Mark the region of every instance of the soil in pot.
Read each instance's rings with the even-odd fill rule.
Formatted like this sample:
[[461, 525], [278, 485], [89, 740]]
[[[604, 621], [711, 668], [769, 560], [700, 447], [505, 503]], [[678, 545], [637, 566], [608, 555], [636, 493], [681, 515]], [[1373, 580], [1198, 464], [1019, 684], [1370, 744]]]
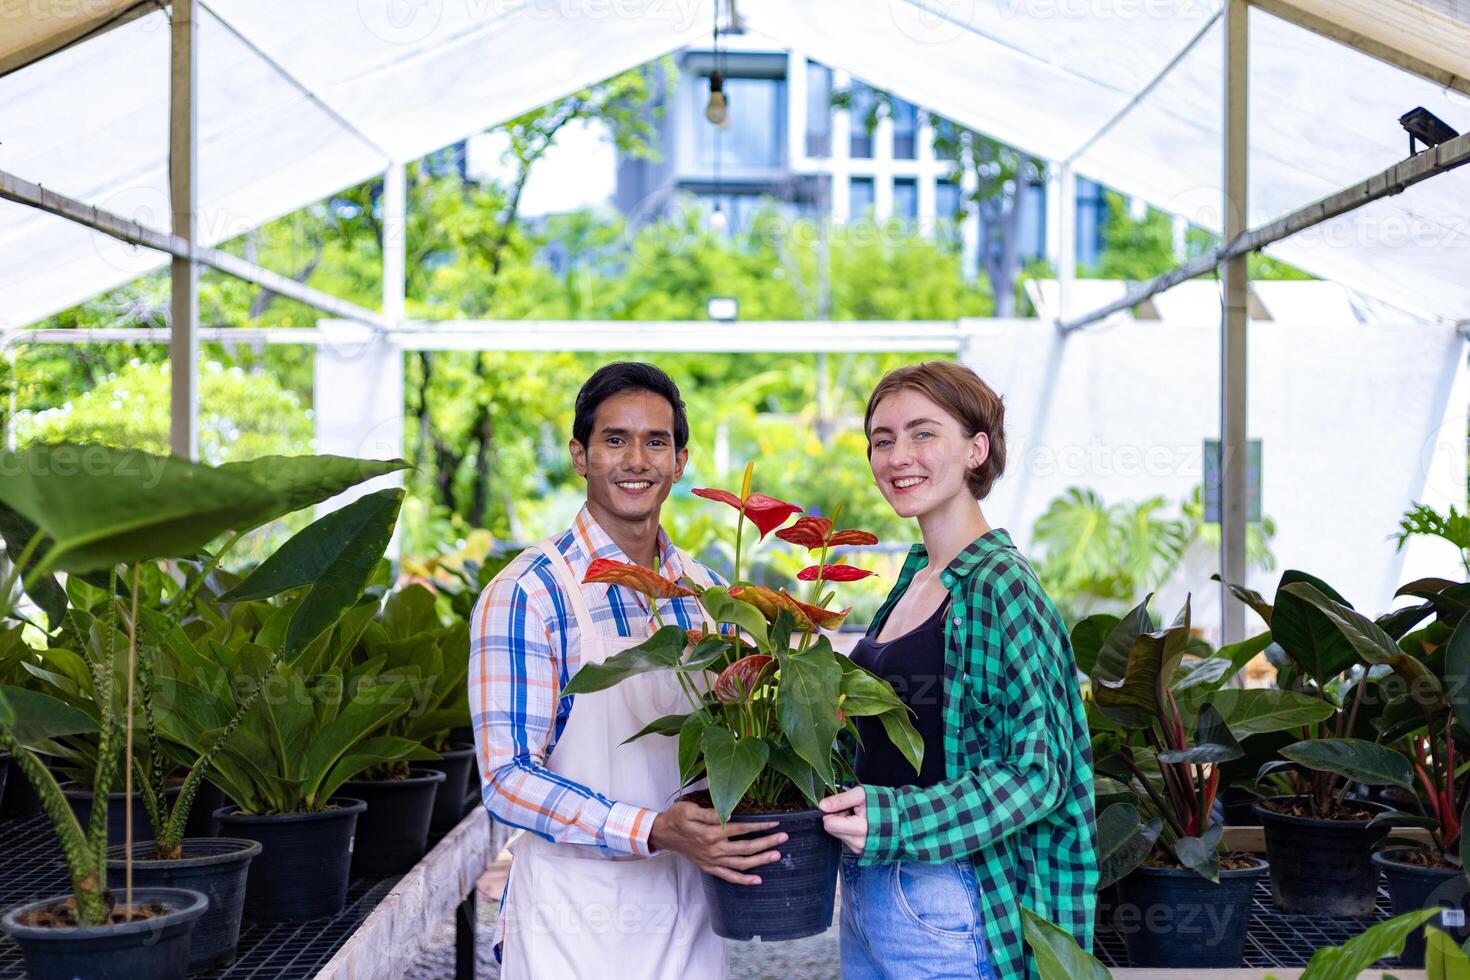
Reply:
[[359, 816], [367, 809], [365, 801], [344, 797], [331, 800], [326, 810], [308, 813], [252, 815], [240, 813], [235, 805], [226, 805], [215, 812], [224, 835], [258, 841], [263, 849], [249, 864], [243, 913], [244, 920], [265, 922], [302, 921], [339, 914], [345, 906], [354, 833]]
[[[1470, 880], [1463, 869], [1436, 863], [1428, 852], [1409, 848], [1388, 848], [1373, 854], [1373, 864], [1384, 873], [1394, 916], [1421, 909], [1436, 907], [1459, 913], [1452, 918], [1462, 925], [1447, 926], [1444, 913], [1427, 923], [1448, 933], [1458, 945], [1470, 937], [1470, 925], [1465, 924], [1470, 907]], [[1421, 968], [1425, 965], [1425, 932], [1421, 929], [1408, 937], [1397, 963], [1400, 967]]]
[[1390, 808], [1384, 805], [1355, 799], [1331, 814], [1334, 819], [1313, 818], [1305, 798], [1278, 797], [1258, 801], [1252, 809], [1264, 831], [1274, 905], [1286, 913], [1348, 917], [1371, 916], [1376, 900], [1379, 873], [1372, 860], [1372, 847], [1390, 831], [1388, 825], [1368, 826], [1373, 816]]
[[115, 923], [98, 927], [77, 927], [63, 924], [68, 918], [64, 908], [70, 897], [52, 897], [10, 910], [0, 921], [0, 927], [14, 938], [22, 951], [28, 980], [73, 980], [79, 976], [94, 980], [133, 980], [144, 977], [154, 980], [182, 980], [186, 973], [191, 932], [206, 909], [209, 900], [199, 892], [181, 889], [134, 889], [134, 906], [146, 911], [142, 919], [128, 922], [120, 910], [114, 912]]
[[1251, 854], [1232, 854], [1222, 858], [1218, 883], [1211, 882], [1189, 869], [1156, 864], [1140, 866], [1117, 883], [1118, 903], [1112, 914], [1115, 930], [1122, 935], [1131, 967], [1184, 969], [1240, 968], [1255, 884], [1268, 874], [1267, 862]]
[[[785, 832], [789, 839], [778, 847], [781, 860], [758, 869], [761, 885], [736, 885], [702, 872], [701, 877], [714, 932], [723, 938], [746, 941], [758, 938], [764, 941], [795, 940], [827, 931], [833, 919], [841, 843], [824, 831], [821, 809], [794, 810], [770, 807], [738, 811], [729, 818], [731, 823], [758, 823], [777, 821], [777, 827], [733, 840]], [[708, 795], [700, 792], [685, 798], [709, 807]]]
[[431, 843], [436, 842], [456, 826], [464, 815], [464, 801], [469, 792], [471, 777], [475, 765], [474, 748], [472, 744], [455, 743], [441, 752], [442, 759], [415, 763], [417, 768], [440, 771], [444, 773], [446, 778], [436, 791], [429, 827], [429, 838]]
[[437, 790], [447, 781], [443, 771], [414, 767], [407, 778], [380, 780], [350, 780], [342, 785], [342, 792], [365, 802], [367, 809], [358, 819], [356, 836], [351, 863], [351, 876], [384, 877], [406, 873], [422, 858], [427, 849], [427, 838]]
[[[154, 860], [152, 842], [134, 844], [133, 879], [135, 888], [187, 888], [204, 894], [209, 900], [208, 908], [195, 924], [188, 952], [188, 970], [195, 971], [224, 967], [235, 961], [248, 870], [251, 860], [261, 852], [261, 845], [254, 840], [222, 838], [186, 839], [182, 841], [183, 856], [176, 860]], [[125, 878], [124, 845], [109, 848], [108, 863], [109, 886], [115, 894], [121, 893]]]
[[[127, 794], [122, 792], [109, 793], [107, 838], [109, 847], [124, 844], [126, 832], [125, 819]], [[92, 791], [72, 782], [61, 784], [62, 792], [83, 829], [89, 827], [93, 801]], [[132, 794], [133, 832], [134, 841], [151, 840], [154, 836], [142, 795], [136, 791]], [[165, 788], [166, 806], [171, 808], [181, 789], [176, 786]]]

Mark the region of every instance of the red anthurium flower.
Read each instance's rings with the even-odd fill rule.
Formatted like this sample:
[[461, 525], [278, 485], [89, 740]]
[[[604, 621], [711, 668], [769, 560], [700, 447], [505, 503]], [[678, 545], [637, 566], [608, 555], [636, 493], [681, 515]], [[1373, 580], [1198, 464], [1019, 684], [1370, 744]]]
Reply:
[[754, 645], [744, 639], [730, 635], [711, 633], [698, 629], [686, 629], [687, 647], [696, 647], [707, 638], [714, 637], [728, 641], [736, 638], [742, 648], [755, 649]]
[[760, 687], [774, 663], [774, 657], [757, 654], [743, 657], [731, 664], [720, 673], [713, 686], [712, 690], [716, 698], [722, 703], [728, 704], [743, 700]]
[[812, 565], [800, 571], [796, 577], [801, 581], [815, 581], [819, 576], [828, 582], [852, 582], [876, 574], [875, 572], [846, 564], [829, 564], [822, 566]]
[[826, 547], [833, 547], [845, 545], [872, 545], [878, 543], [878, 538], [869, 532], [853, 529], [844, 530], [833, 533], [833, 523], [830, 519], [808, 516], [803, 516], [790, 526], [777, 532], [778, 538], [813, 551]]
[[583, 580], [584, 583], [596, 583], [617, 584], [654, 598], [676, 598], [694, 596], [695, 593], [645, 567], [608, 559], [599, 558], [592, 561]]
[[791, 613], [795, 621], [795, 629], [809, 633], [814, 626], [824, 629], [836, 629], [845, 619], [851, 610], [834, 611], [795, 599], [784, 591], [779, 591], [760, 586], [743, 586], [730, 589], [730, 596], [756, 607], [770, 621], [774, 622], [780, 610], [784, 609]]
[[828, 541], [829, 547], [859, 545], [865, 546], [877, 544], [879, 539], [872, 533], [856, 529], [848, 529], [836, 532]]
[[759, 530], [761, 538], [780, 526], [793, 514], [801, 511], [801, 507], [754, 491], [746, 498], [743, 508], [739, 497], [725, 490], [706, 488], [695, 488], [692, 493], [705, 498], [718, 501], [739, 509]]

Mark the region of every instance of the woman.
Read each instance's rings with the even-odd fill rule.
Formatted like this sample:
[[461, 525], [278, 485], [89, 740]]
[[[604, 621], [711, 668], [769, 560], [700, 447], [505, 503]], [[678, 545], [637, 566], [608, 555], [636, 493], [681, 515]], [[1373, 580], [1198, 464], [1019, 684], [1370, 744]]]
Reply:
[[918, 520], [923, 542], [912, 549], [896, 584], [852, 658], [889, 680], [914, 711], [925, 749], [922, 770], [916, 774], [878, 726], [858, 718], [862, 743], [854, 767], [861, 785], [822, 800], [826, 829], [844, 843], [840, 955], [845, 979], [929, 977], [1017, 978], [1036, 974], [1023, 937], [1022, 905], [1070, 931], [1084, 948], [1090, 948], [1097, 872], [1089, 740], [1071, 647], [1056, 610], [1004, 530], [990, 528], [980, 505], [1005, 466], [1004, 408], [1000, 397], [973, 372], [953, 363], [933, 362], [897, 369], [883, 378], [869, 399], [865, 423], [874, 480], [897, 515]]

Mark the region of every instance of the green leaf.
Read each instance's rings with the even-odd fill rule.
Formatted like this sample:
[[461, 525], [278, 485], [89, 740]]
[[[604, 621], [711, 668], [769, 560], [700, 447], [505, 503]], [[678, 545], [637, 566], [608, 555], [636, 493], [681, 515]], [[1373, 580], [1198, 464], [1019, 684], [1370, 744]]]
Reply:
[[1112, 973], [1090, 954], [1080, 948], [1072, 935], [1029, 909], [1021, 907], [1026, 942], [1032, 951], [1039, 980], [1111, 980]]
[[777, 650], [780, 673], [777, 698], [778, 720], [794, 751], [815, 769], [825, 785], [833, 785], [831, 762], [832, 748], [839, 726], [837, 711], [842, 671], [829, 644], [824, 638], [811, 648], [798, 654]]
[[1322, 687], [1331, 679], [1351, 668], [1358, 660], [1351, 643], [1317, 607], [1293, 590], [1293, 586], [1303, 584], [1330, 600], [1345, 604], [1345, 600], [1322, 580], [1298, 570], [1286, 570], [1279, 583], [1271, 622], [1273, 639], [1305, 675]]
[[1125, 676], [1130, 652], [1139, 637], [1154, 631], [1156, 625], [1148, 611], [1148, 606], [1152, 593], [1118, 621], [1098, 649], [1093, 667], [1089, 674], [1095, 684], [1098, 680], [1111, 681], [1121, 680]]
[[1280, 755], [1311, 770], [1332, 772], [1345, 778], [1370, 785], [1393, 785], [1412, 790], [1412, 769], [1408, 759], [1395, 751], [1364, 740], [1344, 738], [1340, 739], [1310, 739], [1297, 742], [1282, 749]]
[[699, 602], [717, 624], [731, 623], [748, 633], [763, 647], [769, 646], [768, 625], [763, 614], [754, 606], [731, 597], [727, 588], [713, 587], [704, 591], [699, 598]]
[[845, 658], [838, 662], [844, 667], [838, 694], [843, 697], [842, 708], [847, 717], [863, 717], [877, 715], [896, 710], [908, 711], [906, 706], [887, 681]]
[[1234, 668], [1228, 676], [1234, 676], [1259, 654], [1266, 650], [1273, 641], [1272, 633], [1268, 630], [1240, 642], [1220, 647], [1213, 656], [1230, 660]]
[[701, 748], [705, 759], [712, 802], [722, 822], [726, 821], [765, 765], [769, 755], [769, 747], [765, 741], [759, 738], [736, 739], [732, 732], [722, 725], [710, 725], [701, 734]]
[[677, 669], [686, 672], [696, 673], [709, 667], [727, 654], [734, 640], [711, 636], [702, 640], [679, 665]]
[[798, 790], [809, 805], [816, 806], [824, 794], [824, 787], [815, 769], [797, 755], [786, 745], [768, 739], [769, 753], [768, 764], [787, 777]]
[[439, 624], [435, 594], [421, 584], [414, 583], [392, 593], [383, 603], [381, 623], [389, 638], [399, 640], [437, 628]]
[[678, 736], [691, 713], [673, 714], [660, 717], [647, 725], [634, 735], [624, 740], [621, 744], [626, 744], [649, 735]]
[[703, 766], [701, 751], [701, 740], [703, 732], [710, 723], [708, 716], [703, 712], [693, 712], [686, 719], [679, 733], [678, 756], [681, 785], [686, 785], [697, 777]]
[[687, 638], [684, 630], [677, 626], [665, 626], [639, 645], [620, 652], [600, 663], [583, 665], [561, 691], [562, 696], [605, 690], [634, 675], [676, 667], [682, 655]]
[[0, 686], [0, 726], [21, 746], [30, 746], [39, 741], [96, 731], [97, 723], [85, 713], [50, 695], [13, 686]]
[[1336, 711], [1333, 705], [1319, 698], [1298, 692], [1254, 688], [1240, 689], [1225, 687], [1215, 692], [1211, 698], [1211, 703], [1219, 713], [1233, 736], [1239, 740], [1253, 735], [1290, 729], [1324, 721]]
[[1161, 695], [1168, 689], [1189, 638], [1189, 604], [1188, 599], [1175, 622], [1166, 629], [1134, 635], [1119, 676], [1111, 673], [1118, 665], [1116, 658], [1108, 652], [1116, 637], [1130, 635], [1137, 610], [1129, 614], [1110, 637], [1099, 659], [1093, 680], [1093, 699], [1100, 710], [1113, 721], [1128, 728], [1139, 729], [1148, 727], [1162, 714]]
[[1119, 617], [1104, 613], [1089, 615], [1078, 622], [1071, 631], [1070, 638], [1078, 670], [1085, 675], [1091, 676], [1100, 652], [1108, 636], [1121, 622]]
[[880, 714], [878, 717], [889, 739], [913, 767], [917, 777], [921, 770], [924, 748], [922, 737], [910, 721], [907, 708], [901, 708]]
[[1219, 882], [1219, 846], [1223, 831], [1223, 825], [1213, 824], [1199, 837], [1184, 837], [1174, 843], [1173, 850], [1180, 863], [1212, 882]]
[[[1227, 588], [1234, 597], [1254, 610], [1268, 627], [1272, 625], [1273, 608], [1258, 591], [1233, 583], [1227, 583]], [[1218, 582], [1223, 581], [1220, 574], [1212, 574], [1211, 579]]]
[[1431, 926], [1426, 926], [1425, 931], [1426, 942], [1425, 963], [1427, 980], [1470, 980], [1470, 958], [1454, 939], [1441, 930]]
[[1443, 673], [1446, 680], [1446, 697], [1461, 727], [1470, 726], [1470, 624], [1470, 617], [1462, 617], [1454, 629], [1446, 646]]
[[1096, 836], [1098, 843], [1099, 888], [1104, 888], [1123, 878], [1145, 860], [1152, 851], [1162, 828], [1162, 822], [1156, 818], [1146, 825], [1142, 823], [1138, 810], [1132, 803], [1116, 803], [1104, 809], [1096, 819]]
[[303, 508], [327, 501], [338, 494], [365, 481], [397, 471], [412, 467], [403, 459], [384, 460], [362, 459], [328, 455], [307, 455], [285, 456], [273, 455], [219, 465], [217, 471], [228, 476], [241, 477], [271, 492], [271, 503], [248, 516], [245, 523], [234, 529], [243, 530], [258, 526]]
[[313, 522], [286, 542], [235, 587], [219, 598], [226, 603], [268, 598], [290, 589], [310, 585], [310, 589], [292, 616], [282, 648], [284, 660], [291, 664], [310, 642], [334, 624], [353, 605], [366, 586], [391, 537], [404, 494], [402, 490], [392, 489], [371, 493]]
[[1348, 606], [1325, 595], [1308, 583], [1302, 582], [1282, 587], [1285, 592], [1310, 604], [1335, 628], [1359, 659], [1368, 664], [1387, 664], [1425, 695], [1430, 692], [1440, 693], [1439, 682], [1420, 660], [1402, 651], [1397, 642], [1372, 620]]
[[219, 535], [247, 523], [252, 515], [274, 505], [277, 494], [247, 478], [176, 458], [95, 445], [34, 445], [20, 451], [0, 453], [0, 499], [51, 538], [42, 561], [44, 569], [83, 572], [159, 557], [188, 557]]
[[1315, 951], [1299, 980], [1354, 980], [1375, 962], [1401, 953], [1407, 938], [1440, 912], [1439, 908], [1418, 910], [1394, 917], [1371, 927], [1358, 936], [1339, 947], [1326, 947]]
[[[53, 574], [46, 573], [35, 577], [26, 593], [46, 615], [48, 627], [54, 630], [59, 625], [67, 606], [67, 594]], [[4, 539], [7, 557], [12, 561], [18, 558], [37, 532], [36, 526], [8, 506], [0, 504], [0, 535]], [[25, 574], [35, 567], [42, 545], [21, 571], [20, 583], [24, 584]]]

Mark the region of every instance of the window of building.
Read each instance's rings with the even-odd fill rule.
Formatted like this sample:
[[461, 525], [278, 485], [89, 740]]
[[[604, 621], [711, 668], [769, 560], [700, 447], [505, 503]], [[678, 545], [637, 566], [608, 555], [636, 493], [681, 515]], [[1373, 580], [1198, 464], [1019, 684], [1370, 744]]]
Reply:
[[[786, 117], [785, 108], [785, 80], [769, 78], [726, 78], [723, 85], [729, 101], [728, 129], [722, 130], [708, 123], [703, 116], [704, 99], [695, 100], [700, 114], [695, 119], [697, 162], [703, 168], [714, 168], [717, 140], [720, 146], [720, 165], [731, 168], [778, 168], [783, 165]], [[705, 75], [701, 80], [707, 90], [708, 80]]]
[[806, 133], [805, 140], [806, 152], [809, 156], [823, 158], [831, 156], [831, 135], [832, 127], [831, 104], [833, 78], [831, 69], [809, 60], [806, 64]]
[[849, 153], [851, 157], [864, 159], [873, 157], [873, 134], [869, 128], [869, 123], [873, 120], [876, 103], [876, 98], [872, 89], [863, 83], [854, 81], [851, 91], [851, 107], [849, 111], [851, 122], [851, 129]]
[[1107, 206], [1103, 186], [1084, 177], [1078, 176], [1076, 180], [1076, 263], [1080, 268], [1097, 264], [1102, 245], [1102, 232], [1107, 213]]
[[916, 178], [895, 178], [893, 182], [893, 217], [909, 223], [917, 223], [918, 215], [918, 192]]
[[935, 206], [936, 218], [940, 221], [953, 222], [957, 220], [961, 199], [959, 184], [953, 180], [939, 179], [936, 183]]
[[854, 177], [850, 179], [849, 204], [849, 221], [856, 222], [871, 220], [875, 201], [874, 181], [872, 177]]
[[918, 122], [918, 111], [916, 105], [894, 97], [891, 101], [891, 109], [893, 124], [893, 158], [898, 159], [915, 159]]

